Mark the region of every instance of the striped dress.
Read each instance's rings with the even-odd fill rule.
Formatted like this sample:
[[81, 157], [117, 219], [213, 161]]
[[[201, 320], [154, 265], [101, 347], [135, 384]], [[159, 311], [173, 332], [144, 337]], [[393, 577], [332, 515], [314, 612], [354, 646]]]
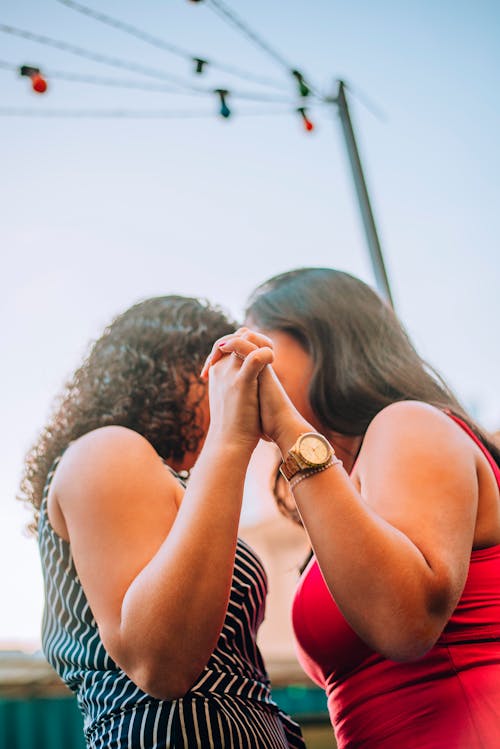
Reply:
[[114, 662], [105, 650], [72, 559], [70, 545], [55, 533], [48, 520], [47, 497], [51, 479], [57, 465], [57, 460], [48, 477], [41, 506], [38, 535], [45, 590], [45, 603], [42, 627], [42, 645], [45, 656], [63, 680], [75, 694], [84, 719], [84, 730], [88, 749], [305, 749], [300, 729], [272, 700], [269, 681], [256, 641], [256, 633], [263, 619], [267, 589], [265, 572], [257, 556], [242, 540], [238, 539], [233, 578], [226, 618], [216, 647], [199, 679], [182, 698], [169, 701], [156, 699], [139, 689]]

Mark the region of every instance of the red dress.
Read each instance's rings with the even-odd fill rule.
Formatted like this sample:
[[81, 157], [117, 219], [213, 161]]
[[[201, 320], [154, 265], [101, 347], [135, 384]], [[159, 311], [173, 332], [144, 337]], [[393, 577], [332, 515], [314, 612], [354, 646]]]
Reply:
[[[295, 595], [292, 614], [299, 659], [306, 673], [326, 691], [329, 711], [339, 748], [388, 749], [500, 749], [500, 545], [472, 551], [468, 576], [459, 603], [435, 646], [421, 659], [408, 663], [398, 663], [382, 657], [365, 645], [345, 621], [327, 588], [315, 558], [311, 560], [302, 577]], [[464, 423], [454, 418], [474, 439], [488, 459], [500, 487], [500, 470], [490, 455]]]

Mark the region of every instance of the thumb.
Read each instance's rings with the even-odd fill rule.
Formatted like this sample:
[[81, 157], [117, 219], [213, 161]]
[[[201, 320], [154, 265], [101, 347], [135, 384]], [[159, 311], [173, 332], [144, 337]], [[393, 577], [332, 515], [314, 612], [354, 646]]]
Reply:
[[246, 356], [240, 369], [239, 377], [245, 382], [248, 383], [256, 379], [265, 367], [273, 362], [274, 356], [273, 351], [268, 347], [264, 347], [260, 348], [257, 348], [251, 352]]

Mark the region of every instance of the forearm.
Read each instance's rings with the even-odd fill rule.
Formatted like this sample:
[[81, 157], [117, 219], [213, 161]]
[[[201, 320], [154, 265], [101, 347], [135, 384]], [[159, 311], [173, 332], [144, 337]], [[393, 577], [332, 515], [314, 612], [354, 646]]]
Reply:
[[[447, 609], [448, 596], [442, 594], [447, 582], [443, 571], [432, 568], [421, 551], [413, 541], [370, 508], [347, 473], [339, 464], [298, 483], [293, 492], [296, 503], [309, 536], [326, 583], [347, 621], [362, 639], [380, 653], [396, 659], [414, 657], [429, 648], [440, 632], [451, 611]], [[279, 436], [279, 446], [284, 456], [300, 431], [307, 431], [297, 424]]]
[[139, 677], [156, 696], [175, 696], [167, 692], [184, 692], [205, 666], [215, 646], [223, 624], [230, 592], [245, 473], [250, 455], [209, 434], [205, 446], [193, 471], [176, 520], [168, 536], [156, 555], [131, 584], [123, 600], [120, 639], [125, 644], [132, 671], [146, 669], [147, 677]]

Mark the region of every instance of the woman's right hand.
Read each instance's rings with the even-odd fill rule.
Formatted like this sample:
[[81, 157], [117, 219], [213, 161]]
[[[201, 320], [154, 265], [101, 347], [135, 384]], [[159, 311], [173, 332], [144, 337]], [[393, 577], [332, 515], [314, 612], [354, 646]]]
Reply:
[[[304, 419], [294, 406], [280, 382], [270, 363], [266, 362], [269, 366], [264, 365], [258, 375], [258, 402], [260, 414], [260, 423], [261, 437], [279, 444], [282, 436], [290, 431], [294, 432], [298, 430], [303, 432], [312, 429], [311, 425]], [[251, 356], [257, 356], [256, 351], [267, 351], [272, 345], [272, 341], [262, 333], [258, 333], [247, 328], [241, 328], [233, 334], [229, 335], [216, 342], [202, 373], [204, 377], [224, 359], [237, 357], [241, 359]]]
[[230, 439], [232, 445], [239, 445], [253, 451], [261, 435], [258, 386], [259, 377], [268, 364], [273, 361], [273, 353], [269, 345], [258, 346], [237, 337], [229, 341], [222, 341], [222, 346], [218, 347], [209, 368], [210, 435], [223, 435], [225, 439]]
[[289, 434], [297, 436], [301, 433], [314, 430], [313, 428], [294, 406], [277, 376], [272, 366], [266, 366], [259, 377], [259, 399], [261, 426], [264, 437], [276, 443], [281, 448], [288, 449], [296, 437], [290, 442]]

